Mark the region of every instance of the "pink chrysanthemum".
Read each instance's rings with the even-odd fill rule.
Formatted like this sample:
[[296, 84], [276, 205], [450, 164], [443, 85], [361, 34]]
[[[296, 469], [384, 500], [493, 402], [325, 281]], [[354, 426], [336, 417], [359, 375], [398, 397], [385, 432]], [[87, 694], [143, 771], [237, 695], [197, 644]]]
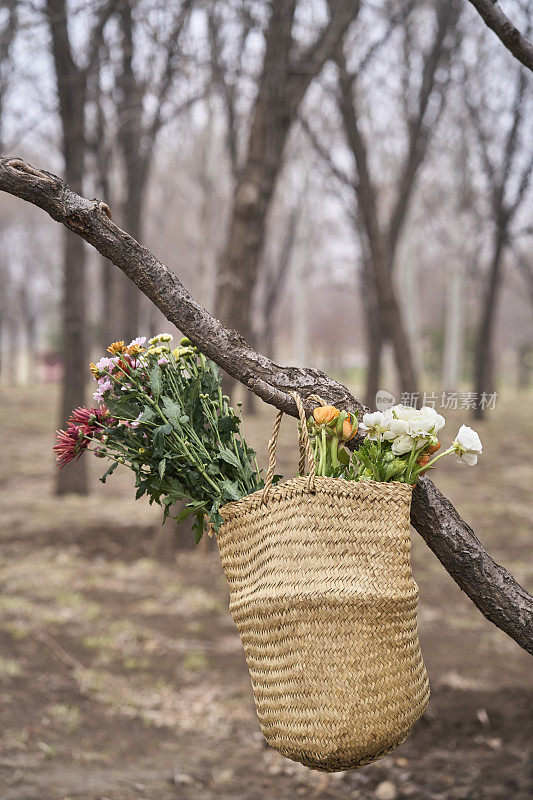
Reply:
[[89, 442], [87, 436], [90, 430], [88, 426], [80, 426], [70, 424], [66, 430], [60, 430], [56, 432], [57, 443], [54, 445], [53, 449], [56, 454], [59, 469], [63, 468], [65, 465], [74, 459], [78, 459], [87, 447]]
[[104, 406], [100, 407], [77, 407], [72, 413], [69, 419], [69, 423], [81, 426], [93, 426], [97, 423], [108, 422], [109, 418], [109, 410]]
[[57, 443], [52, 447], [56, 454], [59, 470], [74, 459], [78, 459], [87, 448], [91, 438], [97, 435], [100, 425], [110, 423], [111, 419], [106, 408], [95, 408], [79, 407], [71, 413], [66, 431], [60, 430], [56, 432]]

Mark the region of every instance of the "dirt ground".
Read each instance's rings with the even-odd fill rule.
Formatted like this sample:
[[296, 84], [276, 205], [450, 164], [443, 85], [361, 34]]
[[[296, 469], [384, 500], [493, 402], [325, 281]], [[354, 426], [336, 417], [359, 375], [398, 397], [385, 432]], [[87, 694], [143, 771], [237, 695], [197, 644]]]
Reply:
[[[160, 527], [160, 511], [132, 499], [130, 474], [116, 474], [104, 487], [96, 479], [101, 462], [92, 459], [94, 493], [87, 498], [56, 499], [52, 493], [54, 466], [50, 451], [58, 390], [48, 387], [2, 390], [0, 664], [0, 800], [237, 800], [313, 798], [456, 800], [525, 800], [533, 795], [531, 758], [533, 686], [531, 657], [482, 617], [451, 580], [417, 534], [413, 532], [413, 570], [420, 587], [420, 639], [433, 690], [429, 709], [397, 752], [360, 771], [325, 776], [284, 759], [264, 744], [255, 715], [248, 677], [239, 639], [227, 609], [228, 594], [216, 552], [173, 548], [174, 526]], [[435, 480], [469, 521], [492, 554], [526, 586], [533, 588], [533, 570], [529, 540], [533, 510], [531, 502], [533, 419], [526, 404], [509, 397], [478, 427], [486, 450], [476, 470], [450, 463], [439, 471]], [[267, 408], [247, 423], [247, 434], [264, 455], [273, 415]], [[286, 476], [295, 468], [295, 424], [286, 420], [279, 463]], [[456, 433], [456, 418], [445, 430], [445, 443]]]

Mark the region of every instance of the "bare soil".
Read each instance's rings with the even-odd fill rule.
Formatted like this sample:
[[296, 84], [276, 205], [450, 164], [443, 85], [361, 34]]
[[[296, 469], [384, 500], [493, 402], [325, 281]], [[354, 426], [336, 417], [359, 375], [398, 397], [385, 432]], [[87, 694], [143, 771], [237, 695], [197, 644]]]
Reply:
[[[86, 498], [53, 496], [54, 466], [50, 451], [55, 424], [56, 388], [2, 390], [0, 613], [0, 800], [227, 800], [317, 798], [457, 800], [528, 800], [533, 794], [531, 757], [533, 685], [530, 657], [480, 615], [413, 531], [413, 570], [420, 587], [420, 637], [432, 687], [431, 706], [396, 753], [360, 771], [325, 776], [286, 760], [265, 745], [259, 730], [240, 641], [227, 609], [228, 594], [216, 551], [175, 549], [176, 526], [161, 528], [159, 510], [132, 499], [130, 474], [116, 474], [104, 487], [96, 479], [101, 464], [94, 459], [94, 493]], [[435, 478], [493, 554], [526, 586], [532, 587], [533, 570], [528, 542], [532, 519], [531, 490], [533, 475], [530, 453], [533, 422], [524, 405], [511, 398], [498, 406], [479, 429], [486, 451], [476, 470], [449, 463]], [[279, 467], [287, 476], [296, 469], [295, 422], [284, 422]], [[263, 455], [273, 416], [268, 408], [247, 423], [247, 433]], [[512, 413], [512, 431], [502, 428]], [[452, 420], [445, 441], [456, 431]]]

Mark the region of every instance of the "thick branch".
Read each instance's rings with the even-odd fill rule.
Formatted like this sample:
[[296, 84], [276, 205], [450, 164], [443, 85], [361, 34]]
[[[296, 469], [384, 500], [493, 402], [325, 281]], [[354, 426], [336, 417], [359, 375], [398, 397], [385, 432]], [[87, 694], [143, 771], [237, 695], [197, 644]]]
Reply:
[[[314, 392], [350, 410], [363, 408], [347, 389], [318, 370], [281, 367], [251, 349], [239, 334], [224, 327], [193, 299], [173, 272], [109, 219], [107, 206], [97, 200], [90, 201], [74, 193], [58, 178], [50, 173], [35, 169], [18, 159], [2, 158], [0, 162], [0, 189], [19, 197], [45, 210], [51, 217], [82, 237], [129, 276], [136, 284], [180, 330], [187, 334], [203, 352], [268, 403], [296, 417], [296, 407], [286, 391], [296, 389], [305, 397]], [[450, 503], [428, 479], [423, 479], [413, 496], [412, 522], [451, 576], [485, 616], [529, 652], [533, 652], [533, 599], [504, 568], [495, 563]]]
[[494, 0], [468, 0], [476, 9], [488, 27], [495, 33], [505, 46], [513, 55], [517, 59], [529, 69], [533, 72], [533, 43], [521, 33], [506, 15]]

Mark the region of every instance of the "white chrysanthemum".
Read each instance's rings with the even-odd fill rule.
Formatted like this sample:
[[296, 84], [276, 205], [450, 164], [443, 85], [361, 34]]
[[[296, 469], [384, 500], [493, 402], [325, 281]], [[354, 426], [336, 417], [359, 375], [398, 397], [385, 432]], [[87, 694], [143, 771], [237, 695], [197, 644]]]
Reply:
[[468, 464], [469, 466], [473, 466], [477, 464], [478, 456], [482, 454], [482, 444], [479, 435], [470, 427], [462, 425], [452, 445], [452, 447], [461, 462]]

